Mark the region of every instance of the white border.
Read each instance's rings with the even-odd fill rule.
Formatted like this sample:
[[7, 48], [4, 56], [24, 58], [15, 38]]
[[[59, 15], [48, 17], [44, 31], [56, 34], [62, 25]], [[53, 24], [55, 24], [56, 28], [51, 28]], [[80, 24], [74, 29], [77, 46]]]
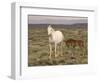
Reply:
[[[67, 75], [79, 75], [94, 74], [96, 72], [95, 63], [96, 63], [94, 57], [95, 59], [95, 50], [94, 52], [95, 45], [92, 43], [95, 43], [95, 10], [94, 8], [85, 8], [81, 7], [81, 8], [76, 7], [60, 8], [54, 8], [50, 7], [50, 8], [42, 6], [40, 7], [35, 5], [35, 7], [34, 8], [33, 4], [25, 3], [13, 3], [12, 6], [12, 21], [12, 36], [13, 40], [12, 47], [12, 78], [17, 79], [26, 79], [44, 77], [60, 76], [62, 75], [66, 76]], [[45, 15], [68, 16], [77, 16], [88, 17], [88, 65], [73, 65], [55, 66], [33, 67], [27, 67], [27, 48], [27, 28], [28, 23], [27, 16], [28, 14], [41, 15]], [[15, 30], [14, 28], [15, 26]]]

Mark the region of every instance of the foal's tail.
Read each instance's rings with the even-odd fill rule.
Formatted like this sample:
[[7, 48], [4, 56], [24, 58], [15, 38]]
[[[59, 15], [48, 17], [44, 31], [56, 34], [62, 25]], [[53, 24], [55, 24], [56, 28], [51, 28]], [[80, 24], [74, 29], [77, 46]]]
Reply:
[[63, 40], [63, 42], [66, 42], [66, 40]]

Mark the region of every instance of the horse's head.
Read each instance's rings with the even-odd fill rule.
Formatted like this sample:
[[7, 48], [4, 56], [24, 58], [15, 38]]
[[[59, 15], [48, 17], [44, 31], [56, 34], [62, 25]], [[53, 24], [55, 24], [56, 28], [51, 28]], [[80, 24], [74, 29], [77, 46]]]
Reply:
[[47, 31], [48, 29], [48, 35], [52, 35], [50, 34], [55, 31], [54, 30], [51, 26], [52, 25], [49, 25]]

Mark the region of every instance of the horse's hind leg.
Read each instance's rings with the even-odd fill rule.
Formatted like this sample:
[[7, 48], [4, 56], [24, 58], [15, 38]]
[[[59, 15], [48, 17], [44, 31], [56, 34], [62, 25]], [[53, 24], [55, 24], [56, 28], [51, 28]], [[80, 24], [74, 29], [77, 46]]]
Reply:
[[61, 56], [63, 56], [63, 48], [62, 50], [63, 46], [63, 42], [61, 42]]
[[56, 52], [57, 50], [57, 44], [55, 42], [55, 58], [58, 56]]

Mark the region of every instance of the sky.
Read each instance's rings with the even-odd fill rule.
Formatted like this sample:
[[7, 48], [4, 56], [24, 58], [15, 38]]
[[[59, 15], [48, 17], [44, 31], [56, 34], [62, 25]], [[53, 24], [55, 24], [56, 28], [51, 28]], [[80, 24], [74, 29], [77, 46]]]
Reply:
[[78, 17], [64, 16], [39, 16], [29, 15], [28, 18], [28, 23], [31, 24], [70, 24], [83, 23], [87, 23], [88, 22], [88, 18], [86, 17]]

